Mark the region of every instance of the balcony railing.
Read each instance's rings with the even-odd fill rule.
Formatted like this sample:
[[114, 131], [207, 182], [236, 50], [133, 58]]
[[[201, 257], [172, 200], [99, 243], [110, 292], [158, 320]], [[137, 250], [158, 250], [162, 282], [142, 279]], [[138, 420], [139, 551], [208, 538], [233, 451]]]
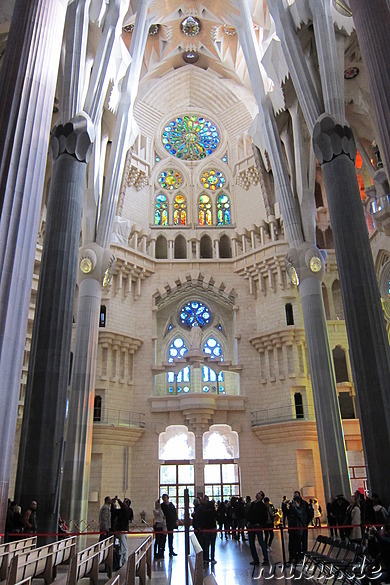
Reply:
[[141, 413], [112, 409], [100, 409], [94, 408], [94, 424], [109, 425], [117, 427], [128, 427], [145, 428], [145, 414]]
[[314, 407], [310, 407], [298, 405], [298, 406], [289, 405], [287, 406], [260, 410], [252, 412], [252, 427], [257, 426], [261, 426], [269, 424], [285, 422], [290, 422], [296, 420], [311, 421], [315, 421]]
[[381, 197], [377, 200], [372, 202], [371, 205], [371, 212], [375, 214], [381, 211], [385, 208], [386, 208], [390, 207], [390, 195], [386, 195]]

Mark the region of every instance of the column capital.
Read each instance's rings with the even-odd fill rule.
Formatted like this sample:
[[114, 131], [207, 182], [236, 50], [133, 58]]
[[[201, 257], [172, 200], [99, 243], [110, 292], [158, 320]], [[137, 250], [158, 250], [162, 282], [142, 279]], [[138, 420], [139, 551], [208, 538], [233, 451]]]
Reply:
[[324, 251], [319, 249], [313, 244], [307, 243], [306, 242], [297, 248], [290, 248], [286, 254], [285, 260], [287, 273], [293, 284], [300, 286], [304, 280], [314, 278], [322, 282], [325, 270], [325, 255]]
[[313, 132], [313, 143], [314, 151], [320, 165], [329, 162], [343, 154], [347, 155], [354, 164], [356, 153], [356, 146], [351, 128], [347, 125], [343, 125], [337, 122], [333, 117], [324, 112], [316, 121]]
[[63, 154], [67, 154], [73, 157], [78, 161], [88, 163], [92, 150], [93, 143], [95, 138], [95, 131], [91, 120], [84, 112], [76, 116], [64, 125], [61, 124], [55, 127], [52, 133], [50, 144], [51, 153], [54, 160], [58, 159]]

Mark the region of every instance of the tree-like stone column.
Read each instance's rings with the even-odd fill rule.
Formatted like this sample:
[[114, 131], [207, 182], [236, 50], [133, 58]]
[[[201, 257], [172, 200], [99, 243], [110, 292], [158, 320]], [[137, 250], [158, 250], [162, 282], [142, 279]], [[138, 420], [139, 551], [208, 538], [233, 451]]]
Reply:
[[390, 503], [390, 467], [388, 463], [390, 448], [390, 366], [389, 347], [371, 250], [359, 193], [354, 161], [357, 152], [350, 127], [337, 124], [330, 115], [323, 114], [315, 125], [313, 135], [314, 150], [322, 169], [334, 237], [352, 366], [353, 375], [356, 388], [363, 443], [368, 466], [369, 488], [379, 493], [386, 503]]
[[16, 0], [6, 49], [0, 69], [0, 206], [1, 210], [0, 227], [0, 375], [1, 382], [0, 393], [0, 532], [4, 530], [6, 513], [21, 377], [35, 254], [54, 98], [67, 0], [36, 0], [32, 2]]
[[358, 0], [348, 0], [352, 12], [363, 60], [365, 64], [365, 70], [370, 86], [372, 101], [375, 109], [377, 121], [377, 127], [382, 157], [388, 173], [390, 172], [390, 69], [388, 65], [390, 61], [389, 33], [390, 27], [390, 8], [387, 0], [372, 0], [365, 2]]
[[86, 166], [92, 149], [93, 127], [87, 116], [78, 116], [70, 122], [55, 129], [51, 140], [52, 166], [52, 179], [48, 202], [47, 222], [41, 268], [33, 333], [18, 465], [15, 498], [25, 508], [32, 499], [37, 500], [39, 508], [39, 532], [57, 533], [60, 485], [64, 451], [64, 433], [67, 392], [70, 364], [70, 352], [80, 229]]
[[[235, 0], [240, 12], [240, 21], [236, 23], [241, 43], [259, 110], [259, 125], [264, 137], [273, 172], [275, 187], [283, 218], [286, 238], [291, 248], [287, 261], [298, 274], [303, 316], [308, 348], [312, 379], [312, 385], [325, 495], [327, 500], [336, 493], [350, 493], [349, 480], [336, 386], [327, 331], [321, 287], [321, 281], [324, 270], [324, 260], [312, 241], [305, 241], [305, 238], [314, 237], [314, 229], [310, 227], [310, 213], [315, 207], [300, 212], [297, 200], [292, 190], [284, 153], [269, 97], [265, 93], [260, 67], [260, 56], [254, 34], [253, 24], [249, 10], [248, 0]], [[316, 275], [310, 268], [310, 261], [314, 256], [321, 266]], [[296, 134], [294, 147], [299, 148], [300, 137]], [[316, 102], [315, 98], [309, 109], [314, 114]], [[307, 193], [302, 204], [308, 206], [309, 198]], [[303, 226], [301, 216], [306, 216]]]

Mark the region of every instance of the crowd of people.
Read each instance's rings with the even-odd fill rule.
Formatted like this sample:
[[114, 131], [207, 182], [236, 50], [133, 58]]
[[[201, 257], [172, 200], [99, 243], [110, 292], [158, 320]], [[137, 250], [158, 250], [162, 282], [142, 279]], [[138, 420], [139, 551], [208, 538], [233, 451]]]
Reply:
[[[279, 509], [275, 507], [261, 489], [252, 501], [250, 495], [245, 498], [234, 496], [227, 500], [216, 501], [206, 496], [193, 499], [192, 527], [203, 550], [204, 563], [214, 565], [217, 561], [215, 557], [217, 535], [222, 539], [248, 542], [252, 558], [251, 565], [260, 565], [259, 549], [262, 553], [261, 565], [269, 565], [269, 553], [274, 537], [274, 528], [280, 526], [287, 529], [289, 563], [298, 563], [304, 556], [308, 547], [308, 526], [321, 528], [322, 509], [317, 499], [313, 498], [308, 501], [302, 498], [299, 491], [295, 491], [291, 500], [284, 496]], [[341, 494], [329, 501], [326, 507], [326, 518], [331, 536], [357, 543], [367, 543], [372, 558], [378, 558], [384, 571], [390, 575], [390, 511], [385, 508], [376, 494], [366, 497], [358, 491], [348, 500]], [[130, 499], [106, 496], [99, 513], [99, 528], [101, 541], [115, 533], [116, 549], [116, 570], [126, 562], [128, 556], [127, 533], [134, 516]], [[174, 532], [179, 523], [177, 510], [167, 494], [163, 494], [162, 501], [156, 500], [153, 512], [153, 526], [155, 535], [154, 558], [163, 560], [167, 541], [170, 558], [177, 556], [173, 548]], [[32, 534], [38, 533], [37, 512], [37, 502], [33, 500], [24, 511], [15, 502], [9, 501], [6, 522], [6, 537], [17, 537], [19, 533]], [[64, 520], [59, 516], [58, 532], [65, 534], [70, 531]]]

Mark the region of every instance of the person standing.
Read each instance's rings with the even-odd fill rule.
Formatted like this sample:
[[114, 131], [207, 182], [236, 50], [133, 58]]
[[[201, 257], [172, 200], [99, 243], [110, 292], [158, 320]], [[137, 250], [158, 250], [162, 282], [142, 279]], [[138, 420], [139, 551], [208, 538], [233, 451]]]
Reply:
[[209, 500], [209, 498], [206, 494], [203, 499], [202, 507], [200, 515], [200, 521], [202, 533], [202, 545], [204, 556], [204, 563], [216, 564], [215, 555], [216, 531], [216, 524], [217, 514], [214, 502]]
[[283, 519], [283, 526], [285, 529], [286, 525], [287, 518], [288, 504], [287, 497], [284, 495], [281, 503], [281, 507]]
[[156, 500], [155, 504], [155, 508], [153, 509], [154, 525], [155, 537], [154, 554], [154, 558], [158, 559], [162, 559], [164, 556], [164, 552], [166, 540], [166, 536], [167, 526], [165, 517], [163, 512], [161, 506], [160, 500]]
[[173, 532], [177, 526], [177, 520], [178, 520], [176, 508], [173, 503], [169, 501], [169, 496], [165, 493], [162, 497], [163, 503], [162, 501], [161, 508], [165, 517], [166, 521], [168, 536], [169, 557], [177, 556], [173, 549]]
[[266, 507], [267, 511], [267, 520], [264, 540], [269, 552], [271, 550], [271, 546], [274, 538], [274, 530], [273, 532], [274, 527], [275, 509], [273, 505], [270, 501], [268, 497], [264, 497], [264, 503]]
[[259, 559], [256, 547], [256, 535], [263, 554], [263, 560], [262, 565], [269, 565], [269, 561], [267, 547], [264, 540], [263, 530], [266, 525], [268, 516], [267, 509], [263, 501], [264, 497], [264, 491], [259, 491], [255, 497], [255, 501], [252, 502], [249, 509], [247, 521], [248, 529], [248, 536], [250, 549], [253, 560], [250, 564], [253, 565], [259, 565]]
[[[114, 510], [114, 516], [113, 525], [115, 532], [120, 532], [117, 536], [119, 540], [119, 568], [123, 566], [127, 560], [128, 556], [127, 538], [127, 534], [129, 530], [129, 523], [131, 520], [131, 516], [132, 512], [127, 502], [131, 502], [126, 497], [123, 502], [117, 497], [111, 503], [117, 502], [120, 506]], [[112, 514], [110, 518], [113, 518]]]
[[113, 502], [112, 498], [110, 496], [106, 496], [104, 502], [104, 503], [99, 512], [99, 525], [100, 535], [99, 540], [101, 541], [109, 538], [110, 534], [109, 534], [111, 527], [111, 506]]
[[37, 512], [36, 514], [37, 506], [37, 501], [31, 501], [28, 508], [25, 513], [23, 519], [23, 527], [25, 533], [37, 533]]
[[302, 559], [307, 550], [308, 536], [308, 526], [311, 521], [312, 517], [311, 511], [308, 502], [303, 499], [299, 491], [295, 491], [293, 495], [293, 500], [289, 503], [288, 508], [289, 545], [289, 552], [290, 562], [298, 561]]
[[318, 503], [318, 501], [315, 497], [313, 500], [314, 525], [316, 527], [321, 528], [321, 519], [322, 511], [321, 507]]

